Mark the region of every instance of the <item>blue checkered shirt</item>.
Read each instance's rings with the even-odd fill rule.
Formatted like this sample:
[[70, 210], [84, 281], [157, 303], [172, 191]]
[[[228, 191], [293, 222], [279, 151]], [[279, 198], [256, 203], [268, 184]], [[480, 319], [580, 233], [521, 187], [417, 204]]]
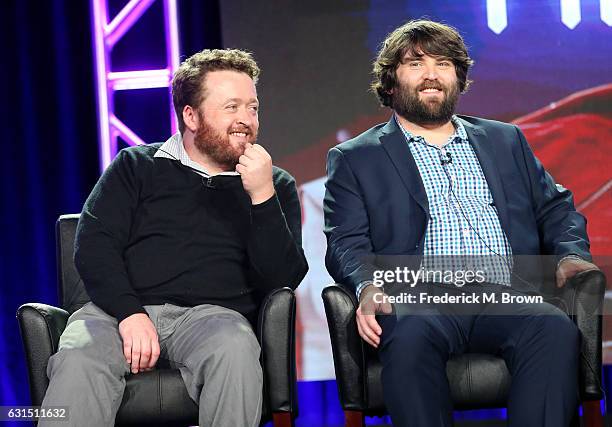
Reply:
[[395, 119], [404, 134], [419, 171], [428, 199], [430, 214], [425, 236], [423, 268], [437, 270], [482, 270], [488, 282], [510, 285], [511, 248], [500, 223], [496, 208], [493, 203], [493, 198], [476, 155], [468, 140], [464, 125], [455, 116], [451, 120], [455, 128], [455, 132], [441, 148], [427, 143], [423, 137], [413, 135], [402, 127], [395, 117]]
[[[509, 285], [512, 265], [510, 245], [500, 223], [496, 208], [493, 203], [493, 198], [476, 155], [469, 141], [463, 124], [455, 117], [451, 119], [456, 131], [441, 148], [427, 143], [423, 137], [414, 135], [402, 127], [398, 120], [394, 117], [405, 137], [420, 174], [428, 200], [429, 208], [429, 220], [426, 229], [422, 267], [426, 271], [482, 271], [487, 282]], [[357, 287], [358, 298], [362, 289], [372, 282], [364, 282]], [[445, 279], [441, 282], [453, 282]]]

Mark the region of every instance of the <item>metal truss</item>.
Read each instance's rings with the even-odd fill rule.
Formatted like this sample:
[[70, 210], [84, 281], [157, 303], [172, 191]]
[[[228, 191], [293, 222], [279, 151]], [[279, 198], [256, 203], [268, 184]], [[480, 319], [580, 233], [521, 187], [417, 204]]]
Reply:
[[92, 0], [92, 23], [95, 60], [99, 138], [99, 147], [100, 167], [102, 171], [108, 166], [117, 153], [117, 142], [119, 137], [131, 146], [144, 144], [142, 139], [114, 114], [114, 95], [116, 91], [156, 88], [168, 88], [168, 99], [170, 103], [170, 123], [173, 134], [177, 129], [176, 117], [173, 113], [170, 85], [172, 77], [179, 64], [179, 50], [178, 21], [176, 0], [159, 0], [164, 2], [164, 27], [167, 64], [166, 68], [113, 72], [110, 54], [116, 44], [156, 0], [130, 0], [116, 16], [110, 20], [108, 14], [108, 0]]

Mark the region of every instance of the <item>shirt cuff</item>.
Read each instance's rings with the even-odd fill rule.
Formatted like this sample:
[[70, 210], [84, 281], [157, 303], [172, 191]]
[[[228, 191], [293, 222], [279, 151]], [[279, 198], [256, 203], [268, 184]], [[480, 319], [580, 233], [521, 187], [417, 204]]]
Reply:
[[560, 259], [557, 264], [555, 272], [556, 271], [557, 271], [562, 262], [568, 259], [573, 259], [581, 261], [585, 261], [583, 258], [575, 254], [569, 254]]
[[373, 284], [373, 282], [368, 280], [366, 281], [360, 282], [357, 287], [356, 292], [357, 299], [359, 302], [360, 295], [363, 289], [364, 289], [369, 285]]

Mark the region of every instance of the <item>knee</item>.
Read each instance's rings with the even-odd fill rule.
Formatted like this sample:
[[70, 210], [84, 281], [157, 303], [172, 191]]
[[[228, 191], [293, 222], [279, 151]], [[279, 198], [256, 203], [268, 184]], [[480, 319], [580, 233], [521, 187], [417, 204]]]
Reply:
[[526, 350], [526, 354], [534, 356], [539, 355], [549, 363], [561, 364], [566, 366], [571, 365], [576, 365], [578, 361], [580, 349], [580, 333], [577, 327], [567, 315], [539, 315], [534, 320], [531, 327], [521, 337], [522, 347]]
[[122, 355], [114, 357], [103, 357], [103, 353], [95, 351], [95, 348], [69, 348], [67, 349], [62, 349], [53, 355], [49, 360], [48, 373], [50, 378], [55, 375], [93, 375], [101, 373], [108, 373], [114, 376], [119, 377], [126, 374], [129, 368], [125, 359]]
[[129, 369], [125, 358], [123, 354], [122, 343], [115, 323], [104, 319], [99, 319], [100, 315], [94, 312], [95, 306], [86, 306], [74, 316], [80, 316], [70, 322], [60, 338], [59, 351], [52, 356], [49, 362], [49, 370], [66, 369], [68, 373], [72, 371], [109, 371], [117, 375], [126, 373]]
[[236, 324], [226, 325], [218, 330], [216, 334], [215, 339], [217, 346], [216, 352], [222, 356], [225, 360], [246, 359], [259, 360], [260, 354], [260, 346], [250, 326], [240, 323]]
[[246, 322], [220, 321], [215, 324], [214, 335], [205, 341], [202, 345], [201, 351], [196, 351], [189, 357], [187, 364], [192, 366], [195, 370], [222, 369], [229, 372], [238, 373], [242, 371], [248, 371], [261, 370], [261, 366], [259, 361], [260, 353], [260, 346], [250, 325]]
[[560, 315], [556, 316], [542, 316], [542, 332], [548, 337], [548, 341], [554, 349], [567, 352], [578, 353], [580, 345], [580, 331], [571, 319], [565, 315]]

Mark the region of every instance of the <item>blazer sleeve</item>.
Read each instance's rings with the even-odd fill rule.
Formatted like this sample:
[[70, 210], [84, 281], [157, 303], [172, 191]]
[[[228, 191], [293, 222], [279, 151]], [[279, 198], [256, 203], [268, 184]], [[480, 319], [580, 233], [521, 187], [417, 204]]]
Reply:
[[370, 231], [369, 220], [365, 203], [359, 183], [343, 153], [337, 148], [333, 148], [328, 152], [326, 190], [324, 200], [324, 231], [327, 237], [326, 268], [335, 281], [347, 285], [356, 290], [360, 283], [372, 281], [375, 269], [375, 256], [370, 238]]
[[519, 138], [529, 180], [531, 184], [531, 194], [543, 255], [553, 255], [560, 259], [570, 254], [575, 254], [586, 260], [591, 260], [590, 245], [586, 230], [586, 218], [575, 209], [572, 192], [556, 183], [550, 174], [546, 171], [541, 163], [535, 156], [528, 144], [523, 133], [519, 128], [515, 127]]

